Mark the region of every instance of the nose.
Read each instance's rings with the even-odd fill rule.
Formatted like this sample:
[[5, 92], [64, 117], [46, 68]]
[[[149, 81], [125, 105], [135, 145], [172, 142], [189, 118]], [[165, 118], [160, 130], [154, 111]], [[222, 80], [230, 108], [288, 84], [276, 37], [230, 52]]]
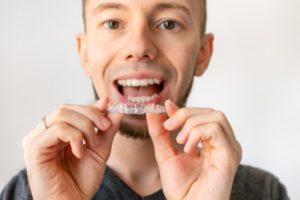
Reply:
[[134, 61], [147, 61], [154, 60], [157, 56], [157, 49], [153, 40], [152, 39], [152, 35], [150, 30], [144, 25], [142, 26], [137, 27], [132, 27], [132, 29], [128, 35], [124, 50], [124, 58], [127, 62]]

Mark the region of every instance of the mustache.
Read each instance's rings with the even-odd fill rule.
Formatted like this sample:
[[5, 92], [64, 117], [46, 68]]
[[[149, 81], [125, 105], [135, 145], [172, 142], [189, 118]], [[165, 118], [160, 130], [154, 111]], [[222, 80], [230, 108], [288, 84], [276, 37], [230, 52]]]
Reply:
[[130, 62], [132, 63], [128, 63], [119, 65], [114, 65], [107, 67], [107, 68], [104, 73], [109, 77], [116, 77], [122, 74], [122, 75], [130, 73], [139, 72], [144, 72], [163, 75], [166, 80], [171, 79], [174, 73], [175, 73], [174, 68], [164, 64], [156, 62]]

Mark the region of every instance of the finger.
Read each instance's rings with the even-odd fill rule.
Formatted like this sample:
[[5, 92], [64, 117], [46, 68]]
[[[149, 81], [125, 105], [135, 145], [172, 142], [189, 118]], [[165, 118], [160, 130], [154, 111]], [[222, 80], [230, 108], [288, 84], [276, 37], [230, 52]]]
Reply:
[[84, 115], [92, 121], [94, 121], [93, 122], [97, 128], [103, 131], [107, 130], [111, 125], [111, 123], [107, 118], [104, 113], [105, 112], [106, 114], [106, 107], [108, 103], [108, 97], [101, 99], [93, 104], [94, 105], [88, 106], [71, 105], [69, 104], [63, 106], [63, 107], [68, 109], [73, 110]]
[[206, 155], [210, 157], [214, 156], [214, 159], [210, 159], [214, 162], [218, 162], [223, 160], [232, 161], [237, 164], [241, 161], [242, 155], [242, 151], [240, 146], [238, 142], [232, 144], [226, 136], [223, 131], [219, 124], [215, 123], [210, 123], [204, 125], [198, 126], [192, 129], [184, 148], [184, 152], [188, 153], [195, 152], [199, 152], [198, 145], [201, 141], [202, 146], [201, 151], [201, 155]]
[[179, 108], [174, 102], [169, 99], [165, 102], [165, 106], [167, 113], [167, 114], [169, 117], [175, 114], [178, 109], [179, 111]]
[[87, 145], [91, 146], [95, 146], [95, 126], [93, 122], [88, 118], [84, 115], [73, 110], [71, 110], [65, 107], [61, 107], [46, 118], [47, 120], [48, 126], [50, 127], [57, 123], [66, 123], [73, 127], [77, 129], [84, 134], [84, 138], [86, 141]]
[[164, 126], [167, 130], [172, 131], [176, 130], [183, 126], [186, 120], [191, 117], [195, 115], [202, 114], [204, 114], [215, 111], [213, 109], [205, 108], [182, 108], [178, 110], [169, 118], [169, 119], [164, 122]]
[[178, 143], [182, 144], [185, 143], [188, 137], [188, 134], [191, 130], [192, 129], [197, 126], [209, 123], [216, 123], [220, 124], [226, 134], [227, 135], [228, 135], [231, 140], [235, 140], [235, 135], [234, 137], [233, 131], [225, 115], [220, 112], [209, 112], [211, 113], [201, 114], [195, 115], [187, 119], [182, 129], [178, 135], [176, 139]]
[[103, 152], [108, 152], [107, 157], [109, 156], [110, 152], [114, 137], [118, 131], [119, 129], [119, 127], [123, 114], [117, 113], [108, 113], [107, 117], [112, 123], [111, 127], [106, 131], [103, 132], [99, 130], [97, 134], [96, 135], [96, 146], [93, 147], [94, 150], [98, 152], [105, 151]]
[[231, 144], [225, 136], [225, 135], [222, 128], [221, 128], [219, 124], [215, 123], [210, 123], [203, 125], [194, 127], [190, 132], [188, 135], [187, 143], [186, 141], [183, 151], [187, 153], [194, 152], [198, 149], [198, 145], [200, 142], [203, 146], [203, 149], [209, 150], [213, 149], [217, 150], [221, 150], [220, 152], [224, 151], [226, 149], [232, 148]]
[[[97, 128], [103, 131], [107, 130], [108, 129], [110, 125], [110, 120], [109, 122], [105, 116], [104, 116], [102, 112], [106, 112], [106, 107], [109, 101], [108, 97], [105, 97], [92, 104], [92, 108], [91, 106], [83, 106], [67, 104], [66, 104], [60, 107], [63, 108], [68, 108], [68, 109], [76, 111], [88, 117], [94, 123]], [[28, 140], [32, 141], [36, 139], [41, 133], [45, 132], [45, 129], [43, 120], [41, 120], [41, 121], [29, 134], [25, 136], [23, 140], [27, 141]], [[46, 122], [47, 126], [49, 126], [48, 121], [46, 116]]]
[[96, 102], [91, 106], [93, 106], [99, 109], [99, 110], [103, 112], [106, 111], [106, 108], [109, 102], [109, 98], [107, 97], [105, 97], [101, 99]]
[[72, 105], [68, 105], [64, 107], [67, 108], [71, 110], [73, 110], [83, 115], [89, 119], [91, 121], [92, 121], [95, 126], [96, 127], [101, 130], [104, 131], [108, 129], [111, 125], [111, 123], [107, 118], [101, 111], [96, 108], [92, 106], [82, 106]]
[[176, 150], [173, 143], [170, 133], [163, 127], [163, 123], [165, 119], [164, 115], [163, 114], [151, 113], [147, 113], [146, 115], [148, 126], [148, 130], [152, 140], [154, 146], [155, 154], [157, 161], [159, 165], [169, 159], [176, 155]]
[[[36, 142], [32, 144], [30, 144], [34, 146], [35, 151], [42, 153], [44, 156], [48, 153], [52, 156], [53, 152], [57, 152], [57, 147], [62, 143], [68, 143], [71, 147], [72, 153], [78, 158], [82, 158], [84, 155], [83, 138], [84, 138], [82, 133], [77, 129], [65, 123], [59, 123], [55, 124], [48, 129], [45, 133], [41, 135]], [[55, 149], [55, 151], [51, 150]]]

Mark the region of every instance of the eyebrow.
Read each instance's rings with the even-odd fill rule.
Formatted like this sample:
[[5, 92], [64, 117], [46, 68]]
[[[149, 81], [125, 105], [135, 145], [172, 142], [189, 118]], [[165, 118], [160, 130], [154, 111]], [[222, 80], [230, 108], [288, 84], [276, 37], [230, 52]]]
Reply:
[[175, 9], [182, 11], [183, 13], [189, 17], [191, 17], [191, 15], [189, 9], [183, 5], [176, 3], [158, 3], [157, 5], [156, 3], [155, 10], [160, 10]]
[[117, 9], [126, 10], [127, 8], [127, 7], [119, 3], [112, 2], [110, 3], [104, 3], [100, 4], [94, 9], [93, 10], [93, 14], [96, 14], [105, 10], [110, 9]]
[[[191, 17], [191, 15], [189, 9], [183, 5], [176, 3], [159, 3], [155, 5], [154, 10], [158, 11], [170, 9], [175, 9], [179, 10], [184, 13], [187, 17]], [[128, 8], [124, 5], [120, 3], [115, 2], [111, 2], [109, 3], [104, 3], [100, 4], [94, 9], [93, 10], [93, 14], [96, 14], [105, 10], [110, 9], [114, 9], [127, 10]]]

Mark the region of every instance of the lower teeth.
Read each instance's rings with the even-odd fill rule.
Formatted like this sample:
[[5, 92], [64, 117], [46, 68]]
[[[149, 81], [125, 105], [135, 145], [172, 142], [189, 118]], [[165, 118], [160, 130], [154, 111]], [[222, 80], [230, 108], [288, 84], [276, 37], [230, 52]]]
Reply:
[[127, 100], [132, 103], [146, 103], [150, 101], [159, 95], [155, 94], [153, 96], [149, 97], [150, 96], [136, 97], [127, 97]]

